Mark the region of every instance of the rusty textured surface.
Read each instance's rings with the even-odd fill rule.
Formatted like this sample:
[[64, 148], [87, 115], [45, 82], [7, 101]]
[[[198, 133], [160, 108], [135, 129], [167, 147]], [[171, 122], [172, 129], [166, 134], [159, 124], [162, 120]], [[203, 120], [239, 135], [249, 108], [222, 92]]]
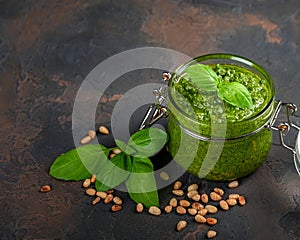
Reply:
[[[189, 221], [188, 227], [178, 234], [174, 229], [181, 216], [171, 214], [158, 217], [134, 213], [134, 205], [125, 193], [120, 193], [126, 203], [123, 210], [112, 214], [104, 204], [92, 206], [89, 197], [85, 196], [80, 182], [66, 182], [54, 180], [47, 173], [50, 165], [57, 155], [74, 147], [71, 130], [72, 107], [77, 91], [85, 77], [98, 63], [119, 52], [140, 46], [157, 46], [171, 48], [185, 53], [193, 57], [212, 52], [230, 52], [250, 58], [262, 65], [268, 70], [275, 82], [278, 99], [300, 104], [299, 83], [300, 4], [298, 0], [283, 1], [261, 0], [239, 1], [206, 0], [202, 1], [148, 0], [142, 1], [134, 0], [120, 1], [97, 0], [79, 1], [75, 0], [31, 1], [0, 1], [0, 188], [0, 239], [204, 239], [208, 226]], [[249, 203], [243, 208], [238, 207], [227, 213], [218, 213], [219, 223], [214, 228], [218, 233], [217, 239], [300, 239], [300, 196], [299, 179], [293, 166], [291, 153], [277, 145], [275, 140], [267, 161], [254, 173], [241, 181], [241, 186], [238, 191], [247, 197]], [[115, 103], [127, 89], [138, 83], [125, 78], [106, 92], [97, 111], [96, 122], [109, 125], [112, 110]], [[170, 187], [160, 190], [161, 206], [165, 205], [171, 196]], [[140, 81], [155, 81], [159, 73], [138, 73]], [[202, 182], [202, 189], [211, 189], [216, 185], [224, 187], [224, 183]], [[43, 194], [38, 191], [43, 184], [52, 184], [53, 191]], [[195, 181], [193, 177], [186, 174], [181, 178], [187, 183]], [[112, 140], [108, 137], [103, 139], [103, 143], [112, 144]]]

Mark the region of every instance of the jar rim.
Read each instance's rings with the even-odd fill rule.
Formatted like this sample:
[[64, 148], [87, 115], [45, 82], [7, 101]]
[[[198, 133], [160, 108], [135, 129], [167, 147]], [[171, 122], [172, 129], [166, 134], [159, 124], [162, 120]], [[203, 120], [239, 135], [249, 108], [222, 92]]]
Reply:
[[[267, 111], [272, 105], [275, 101], [275, 92], [274, 83], [272, 79], [266, 70], [262, 66], [251, 60], [242, 56], [228, 53], [210, 53], [212, 54], [207, 54], [196, 57], [189, 61], [183, 64], [176, 68], [169, 82], [172, 82], [173, 76], [180, 76], [187, 67], [195, 63], [195, 62], [202, 63], [206, 61], [213, 60], [224, 60], [233, 61], [230, 63], [237, 63], [242, 64], [247, 67], [255, 70], [260, 74], [261, 74], [264, 79], [268, 80], [272, 94], [272, 96], [269, 101], [262, 110], [255, 114], [238, 122], [241, 123], [247, 121], [254, 121]], [[181, 109], [176, 103], [171, 93], [171, 88], [168, 88], [168, 97], [172, 104], [176, 109], [181, 114], [188, 119], [196, 123], [199, 123], [199, 120], [194, 118]], [[227, 124], [233, 124], [236, 122], [227, 122]], [[262, 126], [258, 127], [259, 128]]]

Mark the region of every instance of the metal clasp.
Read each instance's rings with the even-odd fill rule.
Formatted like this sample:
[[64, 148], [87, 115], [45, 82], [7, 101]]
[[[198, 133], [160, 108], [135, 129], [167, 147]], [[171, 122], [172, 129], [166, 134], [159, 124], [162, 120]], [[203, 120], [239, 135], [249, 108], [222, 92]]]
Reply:
[[[148, 126], [149, 127], [163, 117], [168, 117], [167, 102], [167, 86], [166, 88], [160, 87], [159, 89], [155, 89], [154, 88], [153, 93], [155, 97], [155, 103], [151, 105], [150, 106], [147, 111], [139, 128], [139, 130], [143, 129]], [[172, 75], [168, 72], [164, 72], [162, 76], [163, 81], [169, 81]]]
[[[297, 109], [296, 105], [292, 103], [283, 103], [279, 101], [267, 127], [272, 130], [278, 131], [279, 137], [280, 142], [283, 147], [293, 152], [294, 156], [294, 164], [298, 174], [300, 177], [300, 156], [299, 150], [297, 147], [300, 143], [295, 143], [294, 147], [290, 146], [285, 143], [284, 138], [285, 137], [287, 136], [291, 129], [296, 129], [294, 130], [298, 131], [298, 136], [296, 141], [299, 141], [300, 127], [293, 123], [291, 119], [292, 116], [295, 116]], [[277, 127], [275, 126], [274, 125], [277, 119], [279, 113], [282, 107], [284, 107], [285, 105], [286, 110], [286, 114], [287, 122], [283, 122], [279, 123]]]

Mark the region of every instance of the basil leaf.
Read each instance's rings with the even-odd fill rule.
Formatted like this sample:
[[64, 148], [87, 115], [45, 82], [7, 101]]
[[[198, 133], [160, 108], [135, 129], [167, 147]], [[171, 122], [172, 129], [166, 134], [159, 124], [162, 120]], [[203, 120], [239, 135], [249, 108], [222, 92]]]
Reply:
[[98, 192], [99, 191], [105, 191], [113, 188], [117, 186], [127, 179], [131, 171], [132, 165], [131, 161], [131, 157], [123, 152], [122, 152], [118, 154], [117, 154], [100, 169], [97, 174], [97, 180], [95, 186]]
[[228, 82], [230, 83], [222, 84], [219, 88], [219, 93], [222, 99], [234, 106], [242, 108], [246, 108], [253, 109], [253, 104], [251, 96], [248, 90], [243, 84], [236, 82]]
[[209, 91], [213, 91], [217, 90], [217, 86], [219, 82], [219, 79], [217, 75], [209, 66], [202, 64], [195, 64], [197, 65], [192, 65], [185, 69], [185, 71], [188, 76], [195, 85], [202, 90]]
[[131, 147], [127, 145], [123, 141], [116, 139], [115, 138], [115, 142], [119, 149], [123, 151], [124, 152], [129, 155], [133, 155], [136, 151]]
[[168, 137], [167, 133], [158, 128], [148, 128], [139, 131], [133, 134], [128, 141], [126, 148], [130, 149], [134, 149], [135, 151], [133, 155], [136, 157], [145, 158], [152, 156], [159, 152], [166, 143], [168, 139]]
[[159, 206], [159, 199], [158, 195], [157, 190], [147, 192], [147, 190], [152, 189], [156, 189], [156, 182], [154, 177], [152, 161], [148, 158], [141, 158], [133, 157], [133, 161], [132, 170], [133, 173], [146, 173], [144, 174], [131, 174], [127, 181], [125, 183], [130, 196], [132, 200], [133, 200], [137, 203], [142, 203], [145, 207], [149, 208], [151, 206]]
[[[70, 180], [83, 180], [90, 177], [91, 175], [96, 173], [107, 160], [108, 155], [110, 150], [103, 146], [98, 144], [88, 144], [69, 151], [63, 154], [56, 158], [56, 159], [52, 164], [50, 168], [49, 174], [53, 177], [57, 179]], [[85, 167], [88, 166], [88, 169]]]

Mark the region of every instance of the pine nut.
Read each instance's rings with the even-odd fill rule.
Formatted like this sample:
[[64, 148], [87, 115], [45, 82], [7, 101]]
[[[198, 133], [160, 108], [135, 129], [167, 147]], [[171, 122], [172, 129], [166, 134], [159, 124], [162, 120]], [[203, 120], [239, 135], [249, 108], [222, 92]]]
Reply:
[[209, 199], [207, 194], [205, 193], [204, 192], [201, 196], [201, 201], [204, 203], [208, 203]]
[[119, 211], [123, 208], [122, 207], [121, 205], [113, 205], [111, 208], [112, 211], [115, 212]]
[[174, 184], [173, 189], [176, 190], [180, 189], [182, 186], [182, 182], [178, 181], [177, 180]]
[[106, 192], [96, 192], [96, 195], [101, 198], [104, 199], [106, 198], [107, 194]]
[[230, 198], [226, 200], [227, 204], [230, 206], [235, 206], [237, 204], [237, 200], [233, 198]]
[[161, 210], [157, 207], [155, 206], [151, 206], [148, 211], [150, 214], [155, 215], [157, 216], [161, 214]]
[[121, 198], [117, 196], [116, 195], [113, 199], [113, 202], [118, 205], [121, 205], [123, 202]]
[[181, 206], [177, 206], [176, 208], [176, 212], [179, 214], [184, 215], [182, 214], [186, 214], [186, 209], [185, 208]]
[[166, 213], [170, 213], [172, 210], [172, 206], [168, 205], [164, 208], [164, 209]]
[[98, 204], [96, 203], [100, 202], [101, 198], [100, 197], [96, 197], [92, 202], [93, 205]]
[[204, 207], [201, 203], [197, 202], [195, 202], [192, 204], [192, 208], [196, 209], [198, 211], [204, 208]]
[[81, 139], [81, 144], [86, 144], [90, 142], [92, 140], [90, 136], [85, 136], [85, 137]]
[[195, 216], [195, 221], [199, 223], [206, 223], [207, 219], [203, 216], [198, 214]]
[[224, 194], [224, 190], [220, 188], [214, 188], [214, 192], [215, 192], [221, 196], [225, 195]]
[[191, 198], [199, 193], [197, 192], [199, 191], [193, 190], [191, 192], [190, 190], [187, 194], [187, 197], [190, 198]]
[[45, 193], [51, 191], [51, 186], [49, 185], [45, 185], [41, 187], [40, 192]]
[[199, 210], [198, 213], [199, 215], [204, 216], [207, 214], [208, 210], [204, 208], [204, 209]]
[[198, 184], [194, 183], [195, 184], [191, 184], [187, 189], [187, 191], [191, 191], [198, 190], [198, 186], [199, 188]]
[[112, 194], [108, 194], [104, 200], [104, 204], [105, 202], [106, 204], [112, 202], [113, 198], [113, 195]]
[[177, 196], [183, 196], [184, 195], [184, 191], [182, 190], [172, 190], [172, 193]]
[[218, 211], [217, 207], [216, 207], [212, 205], [207, 205], [206, 204], [205, 209], [207, 209], [209, 213], [216, 213]]
[[185, 207], [189, 207], [191, 205], [189, 201], [185, 200], [180, 200], [179, 204], [181, 205], [179, 206]]
[[231, 199], [236, 199], [236, 200], [241, 196], [238, 194], [229, 194], [228, 198]]
[[169, 205], [173, 207], [177, 207], [178, 202], [176, 198], [171, 198], [169, 202]]
[[231, 181], [228, 185], [229, 188], [235, 188], [239, 186], [239, 184], [237, 180], [233, 181]]
[[144, 208], [142, 203], [138, 203], [136, 206], [136, 211], [139, 213], [143, 212], [143, 210]]
[[219, 203], [220, 207], [224, 210], [226, 211], [229, 210], [229, 206], [225, 200], [221, 200]]
[[118, 154], [122, 152], [119, 148], [115, 148], [117, 149], [113, 149], [112, 152], [113, 153], [117, 155]]
[[241, 206], [244, 206], [246, 204], [246, 200], [244, 196], [239, 196], [238, 201]]
[[222, 198], [220, 195], [215, 192], [211, 192], [210, 194], [210, 198], [214, 201], [220, 201]]
[[117, 154], [113, 153], [110, 153], [109, 155], [109, 159], [111, 159]]
[[181, 231], [182, 230], [187, 226], [187, 222], [183, 220], [182, 220], [178, 222], [177, 225], [177, 231]]
[[217, 232], [212, 230], [209, 230], [207, 233], [207, 238], [212, 239], [210, 238], [214, 238], [217, 234]]
[[164, 171], [160, 173], [160, 178], [165, 181], [168, 181], [169, 179], [169, 175], [165, 172]]
[[109, 189], [111, 190], [107, 190], [106, 193], [108, 194], [112, 194], [114, 191], [114, 189]]
[[108, 135], [109, 134], [109, 130], [104, 126], [100, 126], [99, 128], [99, 132], [103, 134]]
[[215, 225], [217, 223], [217, 219], [215, 218], [210, 218], [212, 217], [206, 219], [206, 220], [209, 225]]
[[96, 175], [94, 173], [90, 179], [90, 182], [93, 183], [95, 183], [96, 179]]
[[85, 179], [83, 183], [83, 187], [86, 188], [88, 188], [91, 184], [91, 183], [90, 179]]
[[91, 188], [90, 188], [86, 190], [86, 194], [90, 196], [94, 196], [96, 194], [96, 190]]
[[201, 198], [202, 197], [198, 194], [195, 195], [190, 198], [195, 201], [199, 201]]
[[189, 208], [188, 211], [189, 214], [194, 216], [195, 215], [196, 215], [198, 211], [197, 210], [193, 208]]
[[88, 135], [91, 139], [95, 139], [96, 137], [96, 132], [94, 130], [90, 130], [88, 131]]

